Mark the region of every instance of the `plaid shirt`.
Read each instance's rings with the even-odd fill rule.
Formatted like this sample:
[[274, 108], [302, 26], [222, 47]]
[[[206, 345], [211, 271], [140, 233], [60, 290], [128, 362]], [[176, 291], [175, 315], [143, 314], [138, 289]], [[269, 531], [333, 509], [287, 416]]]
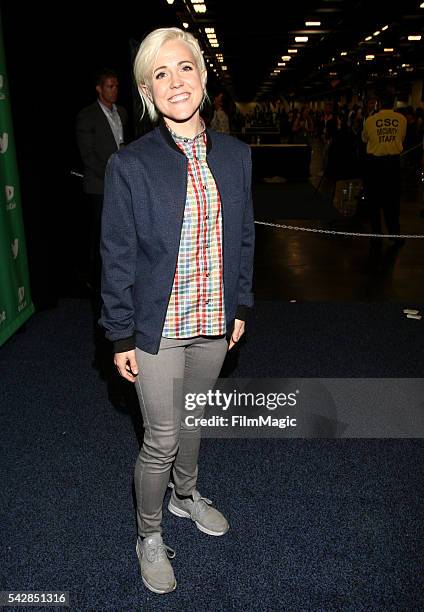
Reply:
[[176, 271], [162, 335], [169, 338], [187, 338], [202, 335], [223, 335], [226, 331], [223, 285], [222, 234], [222, 220], [220, 196], [215, 181], [206, 161], [206, 133], [204, 129], [193, 139], [178, 136], [168, 127], [173, 139], [188, 159], [188, 171], [187, 192]]

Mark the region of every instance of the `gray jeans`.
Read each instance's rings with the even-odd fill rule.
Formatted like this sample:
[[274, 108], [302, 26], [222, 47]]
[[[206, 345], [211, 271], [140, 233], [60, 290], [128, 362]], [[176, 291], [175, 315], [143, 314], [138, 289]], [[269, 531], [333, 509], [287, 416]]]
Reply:
[[[186, 427], [183, 417], [190, 414], [196, 417], [202, 415], [203, 409], [199, 407], [189, 413], [183, 411], [183, 397], [187, 393], [204, 393], [216, 383], [228, 348], [227, 340], [223, 337], [198, 337], [186, 339], [176, 339], [162, 338], [158, 354], [153, 355], [136, 348], [136, 355], [139, 371], [136, 381], [136, 389], [143, 418], [145, 431], [143, 444], [136, 462], [134, 479], [137, 502], [137, 514], [138, 534], [144, 537], [154, 533], [162, 533], [161, 525], [163, 500], [170, 477], [171, 468], [176, 491], [182, 495], [190, 495], [196, 485], [197, 477], [197, 464], [201, 434], [200, 427]], [[179, 386], [180, 393], [174, 394], [174, 378], [184, 381]]]

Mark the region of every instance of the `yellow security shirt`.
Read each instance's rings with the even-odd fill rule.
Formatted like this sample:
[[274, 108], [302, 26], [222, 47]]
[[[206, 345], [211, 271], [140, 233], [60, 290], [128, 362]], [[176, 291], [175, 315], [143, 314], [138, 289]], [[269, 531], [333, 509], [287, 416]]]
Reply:
[[396, 155], [400, 154], [403, 149], [403, 140], [405, 139], [407, 123], [406, 119], [403, 115], [392, 110], [384, 109], [366, 119], [362, 135], [362, 139], [367, 145], [367, 153], [375, 156]]

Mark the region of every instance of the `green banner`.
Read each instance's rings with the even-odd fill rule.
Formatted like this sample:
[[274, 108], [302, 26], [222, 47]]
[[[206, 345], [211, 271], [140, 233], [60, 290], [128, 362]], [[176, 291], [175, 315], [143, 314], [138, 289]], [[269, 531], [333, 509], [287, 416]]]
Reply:
[[34, 307], [31, 299], [20, 194], [17, 165], [13, 135], [11, 111], [8, 87], [2, 29], [0, 19], [0, 346], [34, 313]]

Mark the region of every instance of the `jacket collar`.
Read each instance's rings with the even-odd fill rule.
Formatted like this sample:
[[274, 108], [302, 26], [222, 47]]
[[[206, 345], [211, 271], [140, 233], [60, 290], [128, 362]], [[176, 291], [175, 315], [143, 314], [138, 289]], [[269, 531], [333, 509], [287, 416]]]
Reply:
[[[159, 122], [158, 128], [160, 133], [162, 137], [169, 146], [176, 151], [182, 155], [184, 155], [184, 153], [178, 146], [175, 142], [170, 132], [165, 124], [163, 117], [162, 117]], [[208, 155], [212, 148], [212, 142], [210, 134], [206, 127], [206, 135], [207, 139], [206, 146], [206, 154]]]

